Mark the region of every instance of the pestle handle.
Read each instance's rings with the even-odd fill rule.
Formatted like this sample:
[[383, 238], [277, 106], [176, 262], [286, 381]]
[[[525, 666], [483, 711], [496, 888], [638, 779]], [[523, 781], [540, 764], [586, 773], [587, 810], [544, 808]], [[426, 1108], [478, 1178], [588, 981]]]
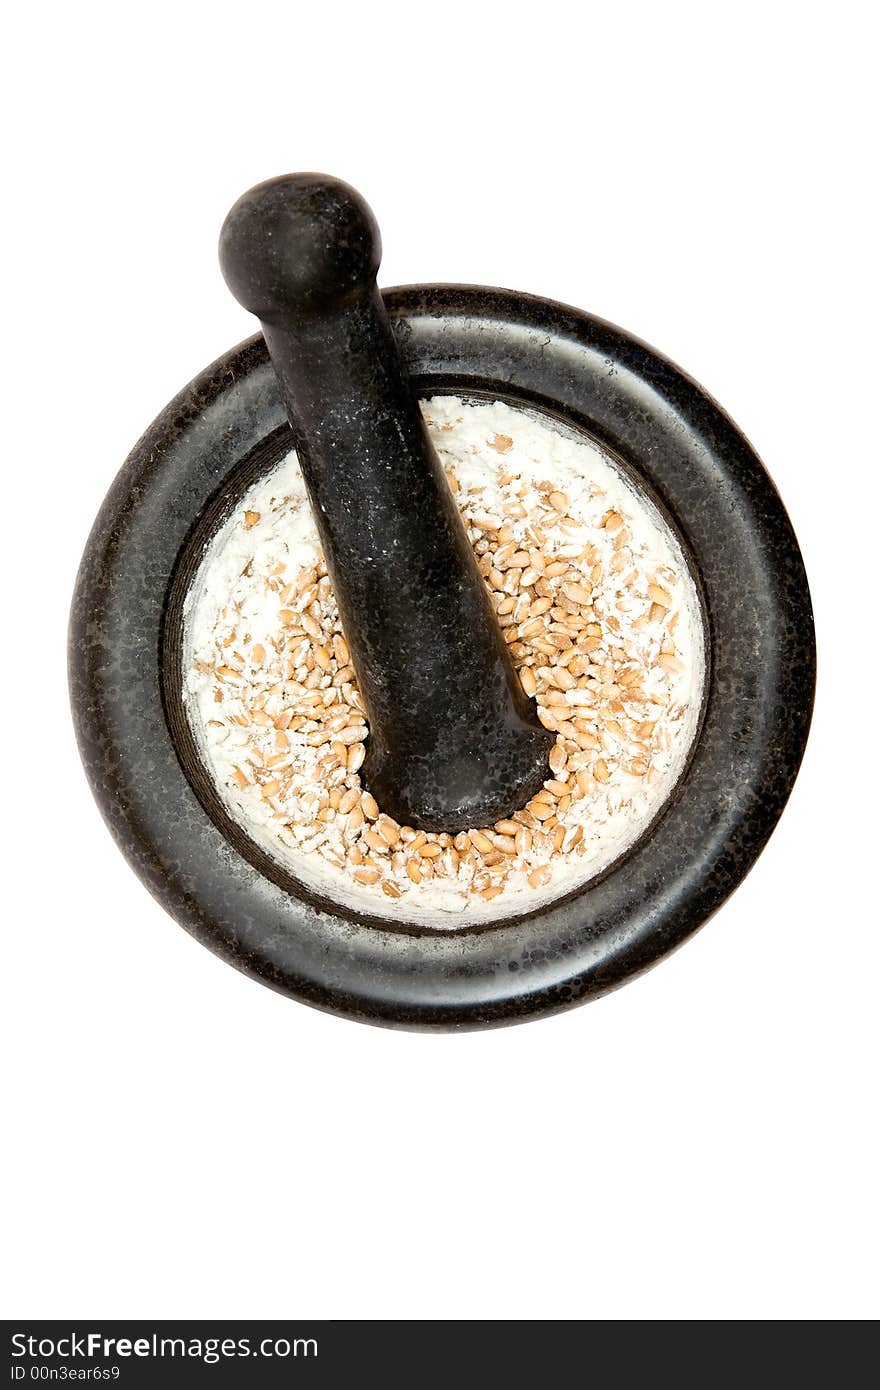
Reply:
[[451, 491], [425, 426], [376, 283], [381, 251], [378, 225], [364, 200], [349, 185], [319, 174], [296, 174], [268, 181], [247, 192], [230, 211], [220, 237], [221, 270], [234, 296], [259, 318], [284, 401], [370, 726], [362, 776], [382, 808], [399, 821], [419, 829], [455, 831], [492, 824], [524, 805], [549, 775], [547, 761], [554, 737], [543, 728], [520, 685]]

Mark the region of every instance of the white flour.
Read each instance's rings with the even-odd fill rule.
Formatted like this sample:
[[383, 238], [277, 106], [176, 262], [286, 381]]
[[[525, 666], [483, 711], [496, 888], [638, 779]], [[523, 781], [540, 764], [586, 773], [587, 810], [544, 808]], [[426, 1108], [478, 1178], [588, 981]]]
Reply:
[[559, 734], [544, 799], [476, 837], [422, 836], [389, 820], [363, 791], [357, 771], [367, 728], [296, 457], [291, 454], [250, 491], [207, 548], [184, 607], [184, 688], [187, 712], [201, 753], [231, 816], [292, 875], [335, 902], [376, 915], [450, 928], [526, 911], [565, 894], [602, 871], [635, 841], [659, 810], [680, 775], [697, 729], [704, 677], [704, 639], [697, 595], [677, 543], [663, 519], [596, 446], [544, 416], [500, 404], [469, 404], [445, 395], [422, 404], [429, 429], [456, 494], [525, 689], [536, 696], [543, 721]]

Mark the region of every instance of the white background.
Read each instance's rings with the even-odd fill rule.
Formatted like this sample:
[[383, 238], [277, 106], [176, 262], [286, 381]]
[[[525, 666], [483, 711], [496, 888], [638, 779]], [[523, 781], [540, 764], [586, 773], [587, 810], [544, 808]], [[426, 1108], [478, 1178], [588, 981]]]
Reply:
[[[875, 1315], [877, 951], [877, 359], [876, 80], [867, 4], [458, 4], [430, 5], [32, 5], [13, 18], [4, 79], [4, 448], [4, 701], [6, 1062], [6, 1315], [35, 1317], [837, 1318]], [[759, 865], [723, 911], [679, 953], [624, 990], [564, 1016], [482, 1034], [419, 1036], [363, 1027], [300, 1007], [236, 973], [189, 938], [151, 900], [112, 845], [89, 795], [70, 731], [64, 668], [67, 608], [79, 555], [100, 500], [132, 443], [172, 394], [254, 326], [225, 289], [216, 264], [216, 235], [227, 208], [252, 182], [293, 168], [332, 171], [363, 190], [384, 228], [383, 284], [428, 280], [497, 283], [564, 300], [620, 323], [676, 359], [725, 405], [764, 458], [792, 515], [814, 589], [821, 678], [813, 735], [791, 804]]]

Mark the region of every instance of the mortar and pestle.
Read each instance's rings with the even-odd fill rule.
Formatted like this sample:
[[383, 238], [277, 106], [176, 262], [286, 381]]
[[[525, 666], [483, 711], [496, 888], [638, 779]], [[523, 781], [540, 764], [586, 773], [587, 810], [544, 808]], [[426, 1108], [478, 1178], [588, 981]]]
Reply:
[[[137, 444], [100, 509], [78, 575], [70, 626], [70, 694], [80, 751], [98, 804], [119, 846], [151, 892], [187, 930], [237, 967], [297, 999], [357, 1019], [396, 1026], [454, 1028], [500, 1024], [558, 1010], [605, 992], [653, 964], [708, 919], [747, 874], [783, 811], [803, 754], [812, 710], [815, 649], [809, 593], [798, 546], [780, 499], [749, 444], [707, 394], [667, 360], [620, 329], [565, 306], [499, 289], [426, 285], [379, 293], [379, 231], [365, 202], [345, 184], [319, 175], [294, 175], [259, 185], [234, 205], [221, 232], [221, 269], [235, 297], [260, 319], [262, 332], [211, 365], [171, 403]], [[334, 900], [289, 872], [231, 816], [205, 766], [184, 707], [182, 647], [185, 603], [205, 549], [247, 490], [295, 447], [370, 729], [360, 778], [385, 813], [416, 831], [458, 833], [518, 814], [546, 783], [554, 739], [524, 692], [418, 401], [449, 394], [537, 413], [602, 448], [674, 530], [700, 600], [706, 652], [699, 725], [678, 782], [645, 832], [597, 876], [536, 906], [499, 904], [498, 916], [441, 930], [408, 918]]]

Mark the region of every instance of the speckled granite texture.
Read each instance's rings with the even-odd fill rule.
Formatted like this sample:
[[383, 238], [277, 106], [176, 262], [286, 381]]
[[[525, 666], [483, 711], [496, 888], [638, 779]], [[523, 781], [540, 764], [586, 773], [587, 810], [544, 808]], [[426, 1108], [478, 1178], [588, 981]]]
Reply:
[[451, 390], [536, 405], [589, 432], [651, 486], [684, 541], [705, 600], [711, 655], [704, 719], [692, 758], [674, 796], [646, 836], [597, 883], [534, 914], [454, 934], [375, 924], [319, 902], [280, 873], [241, 835], [235, 836], [191, 764], [174, 677], [181, 576], [193, 562], [193, 540], [255, 467], [265, 467], [285, 442], [286, 420], [262, 339], [251, 340], [220, 359], [173, 401], [134, 449], [102, 506], [86, 548], [74, 596], [70, 633], [71, 694], [78, 741], [94, 794], [116, 841], [147, 886], [182, 926], [240, 969], [303, 1001], [362, 1020], [401, 1026], [451, 1029], [499, 1024], [557, 1010], [602, 993], [653, 964], [700, 926], [737, 886], [760, 853], [785, 805], [802, 757], [812, 711], [815, 650], [809, 592], [797, 544], [778, 494], [746, 441], [713, 401], [675, 366], [621, 330], [564, 306], [507, 292], [479, 288], [422, 286], [384, 294], [404, 360], [421, 395]]

